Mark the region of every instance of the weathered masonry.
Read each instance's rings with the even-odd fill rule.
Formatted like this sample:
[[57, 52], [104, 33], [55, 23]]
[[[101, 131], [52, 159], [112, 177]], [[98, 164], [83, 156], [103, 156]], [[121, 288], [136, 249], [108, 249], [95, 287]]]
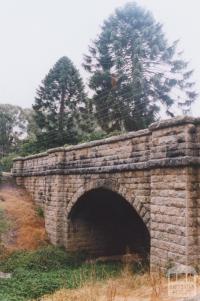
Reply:
[[18, 158], [14, 161], [13, 172], [18, 185], [22, 185], [30, 192], [38, 206], [44, 207], [46, 229], [51, 242], [56, 245], [63, 245], [69, 250], [86, 250], [92, 254], [99, 255], [124, 254], [127, 249], [132, 252], [150, 253], [150, 259], [152, 266], [157, 264], [164, 268], [169, 262], [198, 265], [200, 257], [200, 119], [186, 117], [163, 121], [153, 124], [147, 129], [103, 140], [91, 142], [75, 146], [53, 149], [40, 154], [23, 158]]

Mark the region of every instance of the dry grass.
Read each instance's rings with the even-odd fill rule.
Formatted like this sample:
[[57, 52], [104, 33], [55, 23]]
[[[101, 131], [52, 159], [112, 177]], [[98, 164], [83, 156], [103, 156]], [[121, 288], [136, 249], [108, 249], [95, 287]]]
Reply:
[[36, 213], [35, 208], [30, 196], [22, 189], [19, 188], [12, 185], [4, 185], [0, 187], [0, 199], [5, 200], [0, 202], [0, 206], [5, 212], [9, 220], [10, 228], [8, 232], [3, 236], [3, 242], [6, 248], [10, 251], [23, 249], [26, 250], [32, 250], [43, 244], [46, 240], [46, 236], [43, 218], [39, 217]]
[[84, 301], [131, 301], [135, 300], [140, 301], [170, 301], [167, 297], [167, 284], [166, 280], [158, 273], [151, 276], [147, 273], [140, 275], [131, 273], [129, 269], [125, 268], [122, 272], [121, 275], [115, 278], [112, 278], [103, 282], [90, 281], [89, 283], [83, 285], [81, 288], [73, 290], [65, 289], [60, 290], [52, 295], [46, 296], [40, 299], [42, 301]]

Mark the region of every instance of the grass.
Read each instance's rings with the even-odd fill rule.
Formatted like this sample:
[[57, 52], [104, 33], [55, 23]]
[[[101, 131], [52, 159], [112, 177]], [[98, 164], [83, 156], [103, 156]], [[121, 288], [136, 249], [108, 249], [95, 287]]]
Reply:
[[1, 235], [7, 231], [8, 230], [8, 226], [9, 226], [7, 221], [6, 218], [4, 210], [1, 208], [0, 209], [0, 242], [1, 240]]
[[92, 280], [90, 279], [100, 280], [117, 275], [121, 268], [121, 264], [100, 264], [92, 265], [84, 263], [85, 254], [75, 254], [73, 255], [68, 253], [62, 249], [55, 247], [49, 246], [33, 251], [15, 252], [0, 262], [0, 270], [4, 272], [12, 272], [12, 279], [0, 279], [0, 300], [7, 301], [23, 301], [32, 299], [36, 299], [46, 294], [52, 293], [61, 288], [73, 289], [81, 286], [86, 282]]
[[167, 293], [166, 288], [166, 280], [158, 274], [159, 280], [156, 284], [156, 289], [159, 284], [159, 291], [157, 290], [155, 294], [154, 281], [151, 276], [148, 272], [142, 273], [134, 273], [129, 267], [125, 266], [118, 274], [113, 277], [109, 277], [103, 281], [97, 281], [94, 279], [86, 283], [80, 287], [76, 289], [68, 289], [64, 288], [55, 292], [54, 294], [44, 296], [40, 301], [104, 301], [131, 301], [135, 300], [140, 301], [159, 301], [163, 300], [168, 301], [172, 301], [165, 298]]
[[171, 301], [167, 296], [167, 279], [159, 272], [150, 274], [140, 263], [130, 264], [123, 265], [119, 263], [100, 263], [93, 265], [85, 263], [86, 254], [81, 253], [71, 254], [60, 248], [51, 246], [47, 246], [34, 251], [21, 251], [15, 252], [0, 261], [0, 270], [4, 272], [10, 272], [13, 274], [11, 279], [0, 279], [0, 301], [25, 301], [29, 300], [40, 301], [124, 301], [140, 300], [145, 301]]
[[[9, 225], [9, 230], [8, 235], [4, 241], [5, 247], [12, 251], [15, 250], [29, 250], [36, 249], [40, 246], [47, 244], [47, 239], [45, 231], [44, 222], [44, 218], [39, 215], [33, 202], [31, 198], [24, 190], [17, 187], [13, 185], [1, 185], [0, 197], [4, 199], [4, 202], [1, 202], [1, 207], [6, 213], [6, 217], [8, 221]], [[1, 219], [2, 216], [4, 215], [2, 210], [2, 215], [0, 211], [0, 230], [5, 229], [5, 219]], [[40, 212], [41, 215], [41, 209]]]

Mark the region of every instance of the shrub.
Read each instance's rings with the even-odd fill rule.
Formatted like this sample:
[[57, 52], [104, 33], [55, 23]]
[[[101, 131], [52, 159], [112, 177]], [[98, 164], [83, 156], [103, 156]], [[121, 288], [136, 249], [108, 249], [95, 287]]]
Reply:
[[84, 135], [81, 140], [81, 142], [88, 142], [96, 140], [99, 140], [122, 134], [122, 132], [118, 131], [110, 132], [109, 134], [101, 130], [97, 131], [96, 131], [89, 134]]
[[52, 246], [46, 246], [48, 247], [43, 247], [35, 251], [29, 251], [31, 252], [23, 251], [17, 251], [12, 254], [6, 261], [0, 263], [0, 269], [6, 272], [12, 272], [16, 269], [20, 268], [37, 271], [45, 271], [58, 270], [62, 268], [72, 267], [76, 267], [80, 265], [85, 259], [86, 255], [82, 253], [67, 253], [64, 249]]
[[44, 218], [44, 211], [42, 207], [37, 207], [36, 210], [37, 215], [42, 218]]
[[96, 131], [89, 134], [86, 134], [81, 137], [80, 138], [80, 139], [82, 143], [87, 142], [93, 141], [95, 140], [99, 140], [105, 138], [107, 134], [103, 131]]
[[5, 232], [7, 231], [8, 227], [9, 226], [5, 216], [5, 214], [4, 210], [0, 208], [0, 237], [1, 239], [1, 235]]
[[0, 172], [2, 171], [9, 172], [11, 169], [13, 165], [13, 159], [17, 157], [18, 155], [15, 153], [11, 153], [9, 154], [6, 156], [5, 156], [0, 159]]

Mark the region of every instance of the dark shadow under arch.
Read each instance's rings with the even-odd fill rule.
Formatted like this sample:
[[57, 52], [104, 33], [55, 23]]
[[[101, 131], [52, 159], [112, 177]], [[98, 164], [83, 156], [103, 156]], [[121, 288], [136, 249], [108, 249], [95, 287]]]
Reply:
[[132, 253], [138, 253], [145, 257], [149, 255], [150, 247], [150, 237], [149, 232], [144, 222], [132, 206], [120, 195], [107, 189], [99, 188], [90, 191], [81, 196], [73, 207], [68, 217], [69, 227], [68, 232], [68, 245], [70, 250], [84, 250], [95, 256], [107, 256], [124, 254], [128, 251]]

